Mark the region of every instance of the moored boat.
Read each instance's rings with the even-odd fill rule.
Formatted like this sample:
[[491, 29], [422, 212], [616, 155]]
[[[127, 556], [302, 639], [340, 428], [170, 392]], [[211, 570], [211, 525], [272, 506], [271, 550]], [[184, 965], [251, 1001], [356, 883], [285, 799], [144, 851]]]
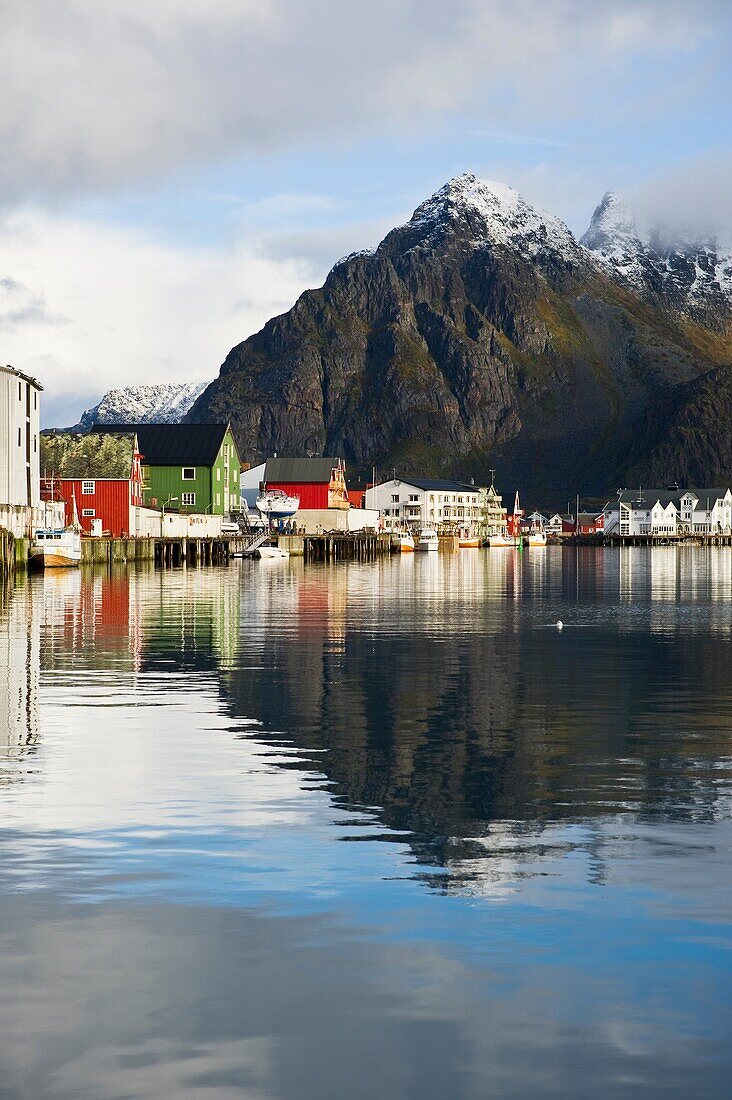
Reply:
[[480, 547], [481, 540], [479, 535], [476, 533], [466, 529], [461, 529], [458, 534], [458, 544], [459, 548], [476, 548]]
[[260, 559], [273, 560], [279, 560], [289, 558], [289, 551], [277, 546], [263, 545], [254, 550], [254, 556]]
[[392, 548], [402, 553], [412, 553], [415, 549], [415, 544], [413, 536], [409, 532], [403, 531], [394, 531], [391, 536]]
[[416, 550], [423, 552], [437, 551], [439, 546], [438, 534], [434, 529], [424, 528], [420, 533], [419, 539]]
[[260, 513], [272, 521], [291, 518], [298, 511], [300, 504], [300, 498], [296, 496], [290, 496], [282, 490], [264, 490], [256, 499], [256, 506]]
[[516, 541], [514, 537], [502, 531], [490, 534], [488, 538], [489, 545], [491, 548], [498, 547], [515, 547]]
[[81, 565], [81, 534], [79, 529], [73, 525], [63, 528], [56, 529], [48, 528], [40, 528], [36, 530], [29, 549], [29, 566], [40, 569], [47, 568], [70, 567]]
[[547, 540], [546, 532], [541, 526], [537, 526], [531, 529], [528, 534], [524, 536], [525, 542], [529, 547], [539, 547], [546, 546]]

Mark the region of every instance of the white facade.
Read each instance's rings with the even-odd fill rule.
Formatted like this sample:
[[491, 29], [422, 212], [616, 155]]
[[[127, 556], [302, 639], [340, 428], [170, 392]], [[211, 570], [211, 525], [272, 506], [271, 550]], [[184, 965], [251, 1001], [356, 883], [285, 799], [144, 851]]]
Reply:
[[40, 507], [39, 441], [41, 385], [34, 379], [10, 367], [0, 367], [0, 524], [17, 536], [25, 534], [34, 521], [33, 510]]
[[386, 528], [406, 525], [414, 527], [467, 526], [478, 524], [482, 519], [481, 491], [478, 487], [463, 485], [457, 482], [437, 479], [416, 479], [412, 482], [405, 479], [393, 479], [366, 490], [366, 508], [375, 509], [384, 516]]

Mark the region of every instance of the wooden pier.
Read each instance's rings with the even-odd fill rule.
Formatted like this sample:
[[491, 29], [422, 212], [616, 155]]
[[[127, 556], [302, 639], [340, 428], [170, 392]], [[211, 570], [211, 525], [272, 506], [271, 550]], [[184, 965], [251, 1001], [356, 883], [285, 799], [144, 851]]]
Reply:
[[275, 538], [277, 545], [288, 551], [291, 556], [303, 556], [307, 562], [326, 562], [349, 561], [368, 562], [390, 553], [390, 533], [360, 532], [335, 532], [313, 535], [282, 535]]

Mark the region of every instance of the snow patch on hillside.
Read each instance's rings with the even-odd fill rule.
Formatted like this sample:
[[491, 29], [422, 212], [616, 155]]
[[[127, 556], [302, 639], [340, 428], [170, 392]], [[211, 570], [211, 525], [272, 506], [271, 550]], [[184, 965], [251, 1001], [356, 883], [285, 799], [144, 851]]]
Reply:
[[175, 423], [181, 421], [207, 386], [209, 382], [154, 384], [113, 389], [107, 392], [97, 405], [84, 411], [79, 422], [70, 430], [86, 432], [95, 424], [128, 423]]

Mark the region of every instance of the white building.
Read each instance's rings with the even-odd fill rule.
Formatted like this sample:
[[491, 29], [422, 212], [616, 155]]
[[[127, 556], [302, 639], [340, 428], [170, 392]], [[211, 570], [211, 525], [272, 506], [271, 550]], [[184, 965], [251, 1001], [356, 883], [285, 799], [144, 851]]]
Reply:
[[618, 500], [607, 506], [605, 513], [605, 534], [625, 536], [681, 536], [699, 534], [732, 534], [732, 489], [726, 486], [698, 491], [674, 489], [670, 490], [648, 489], [624, 490], [618, 494]]
[[474, 526], [481, 522], [483, 511], [481, 500], [481, 491], [478, 487], [449, 480], [416, 478], [404, 479], [396, 478], [366, 490], [366, 508], [378, 510], [384, 517], [386, 529], [403, 525], [414, 527]]
[[25, 535], [37, 517], [40, 504], [39, 434], [40, 428], [40, 394], [43, 388], [36, 380], [9, 366], [0, 367], [0, 525], [19, 537]]

